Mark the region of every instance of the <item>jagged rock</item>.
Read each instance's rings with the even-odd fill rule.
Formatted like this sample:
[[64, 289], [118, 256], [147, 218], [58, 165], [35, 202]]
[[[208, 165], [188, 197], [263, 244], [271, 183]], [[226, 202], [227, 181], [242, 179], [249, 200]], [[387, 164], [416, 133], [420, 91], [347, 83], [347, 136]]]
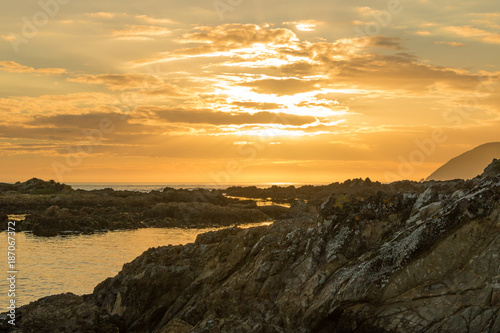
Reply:
[[9, 191], [15, 191], [20, 193], [29, 194], [54, 194], [63, 192], [65, 193], [69, 193], [73, 191], [70, 186], [53, 181], [55, 180], [45, 181], [37, 178], [33, 178], [23, 183], [19, 182], [12, 184], [0, 183], [0, 192]]
[[494, 177], [500, 175], [500, 159], [494, 159], [493, 162], [486, 167], [482, 175], [488, 177], [486, 176]]
[[[119, 274], [100, 283], [86, 299], [88, 309], [98, 309], [99, 316], [89, 316], [96, 327], [101, 324], [100, 318], [114, 318], [129, 332], [165, 332], [177, 322], [188, 332], [410, 332], [477, 332], [496, 333], [500, 331], [499, 285], [500, 247], [500, 175], [492, 173], [471, 181], [433, 182], [418, 184], [400, 182], [387, 186], [386, 190], [368, 194], [354, 189], [343, 194], [335, 193], [324, 203], [317, 219], [304, 215], [299, 218], [279, 220], [270, 226], [246, 229], [232, 228], [199, 235], [194, 244], [153, 248], [124, 266]], [[22, 315], [19, 326], [31, 325]], [[59, 324], [72, 323], [72, 318], [68, 317]], [[411, 190], [394, 192], [394, 188], [407, 188]], [[22, 307], [23, 314], [33, 311]]]
[[[0, 331], [35, 333], [72, 332], [100, 332], [104, 333], [119, 332], [119, 329], [108, 316], [102, 316], [98, 308], [85, 301], [83, 297], [69, 293], [42, 298], [16, 310], [16, 325], [13, 326], [0, 319]], [[20, 320], [22, 323], [22, 328], [17, 324]]]
[[162, 330], [158, 333], [189, 333], [193, 328], [193, 326], [179, 319], [175, 318], [168, 323], [163, 330]]
[[267, 216], [268, 216], [273, 219], [277, 219], [281, 218], [287, 213], [291, 210], [290, 209], [283, 206], [277, 205], [270, 205], [268, 206], [260, 206], [255, 209], [257, 209], [262, 212]]

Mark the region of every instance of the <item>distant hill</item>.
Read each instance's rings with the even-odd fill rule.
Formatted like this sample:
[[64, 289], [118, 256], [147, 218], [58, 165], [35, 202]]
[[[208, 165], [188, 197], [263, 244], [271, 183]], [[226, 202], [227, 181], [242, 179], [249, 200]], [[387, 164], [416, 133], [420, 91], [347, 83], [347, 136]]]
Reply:
[[494, 158], [500, 159], [500, 142], [493, 142], [481, 145], [456, 157], [452, 159], [432, 173], [426, 180], [442, 180], [440, 181], [455, 179], [470, 179], [480, 175], [487, 166], [491, 163]]

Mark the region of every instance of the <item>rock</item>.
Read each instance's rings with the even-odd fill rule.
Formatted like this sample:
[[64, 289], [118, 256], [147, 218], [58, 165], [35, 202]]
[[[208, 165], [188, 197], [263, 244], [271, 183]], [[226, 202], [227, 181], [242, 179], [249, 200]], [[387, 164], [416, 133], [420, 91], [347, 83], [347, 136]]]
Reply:
[[[83, 297], [69, 293], [46, 297], [16, 310], [16, 329], [12, 330], [12, 326], [0, 319], [0, 331], [25, 332], [50, 333], [55, 332], [118, 332], [118, 327], [107, 319], [109, 316], [102, 317], [98, 308], [85, 301]], [[18, 321], [22, 322], [22, 328], [17, 325]]]
[[289, 208], [282, 206], [272, 204], [274, 205], [256, 207], [256, 209], [264, 213], [264, 214], [272, 219], [278, 219], [282, 217], [287, 213], [289, 212]]
[[169, 218], [173, 219], [182, 224], [182, 226], [191, 227], [226, 226], [237, 224], [246, 223], [261, 222], [270, 220], [269, 217], [258, 209], [248, 209], [224, 206], [220, 206], [209, 203], [202, 202], [184, 203], [161, 203], [156, 205], [150, 210], [145, 213], [145, 216], [149, 218], [158, 218], [162, 219]]
[[193, 326], [179, 319], [175, 318], [175, 319], [171, 320], [166, 326], [159, 331], [159, 333], [190, 333], [193, 328]]
[[55, 182], [54, 180], [46, 181], [37, 178], [33, 178], [23, 183], [17, 183], [8, 189], [27, 194], [39, 194], [37, 195], [46, 194], [54, 194], [62, 192], [69, 193], [73, 191], [70, 186], [63, 184]]
[[256, 202], [249, 200], [241, 206], [239, 200], [226, 198], [219, 191], [172, 189], [166, 188], [163, 192], [155, 191], [146, 193], [108, 189], [89, 191], [69, 191], [67, 185], [35, 179], [22, 183], [0, 185], [0, 210], [12, 214], [28, 214], [22, 230], [33, 231], [35, 235], [44, 236], [55, 235], [65, 231], [86, 232], [107, 229], [134, 229], [146, 227], [192, 227], [197, 228], [226, 226], [244, 223], [263, 222], [271, 219], [262, 211], [267, 211], [271, 214], [281, 209], [256, 209]]
[[488, 177], [488, 176], [493, 177], [500, 175], [500, 159], [494, 159], [493, 162], [486, 167], [482, 175]]
[[0, 212], [0, 231], [2, 231], [7, 230], [8, 224], [8, 217], [6, 213]]
[[[477, 332], [496, 333], [500, 331], [499, 285], [500, 249], [500, 175], [488, 174], [470, 181], [432, 182], [418, 184], [399, 182], [369, 194], [353, 188], [345, 193], [334, 192], [323, 205], [317, 219], [307, 215], [279, 220], [267, 227], [241, 229], [236, 227], [199, 235], [193, 244], [152, 248], [124, 266], [119, 274], [100, 283], [92, 294], [80, 299], [68, 298], [69, 306], [60, 305], [66, 311], [77, 308], [87, 315], [80, 331], [91, 325], [119, 325], [128, 332], [168, 332], [177, 328], [182, 332], [367, 332]], [[19, 328], [31, 327], [31, 316], [55, 310], [38, 300], [36, 311], [28, 306], [20, 308]], [[57, 317], [58, 325], [78, 325], [72, 315], [64, 311], [66, 317]], [[38, 331], [48, 330], [52, 322], [43, 325], [39, 320]], [[377, 187], [356, 181], [357, 186], [364, 188]]]
[[78, 233], [91, 234], [98, 230], [135, 229], [142, 227], [139, 216], [133, 214], [121, 213], [117, 209], [111, 208], [103, 209], [99, 208], [82, 210], [74, 210], [55, 206], [51, 206], [41, 214], [32, 214], [28, 215], [22, 225], [23, 230], [31, 230], [35, 236], [55, 236], [59, 234]]

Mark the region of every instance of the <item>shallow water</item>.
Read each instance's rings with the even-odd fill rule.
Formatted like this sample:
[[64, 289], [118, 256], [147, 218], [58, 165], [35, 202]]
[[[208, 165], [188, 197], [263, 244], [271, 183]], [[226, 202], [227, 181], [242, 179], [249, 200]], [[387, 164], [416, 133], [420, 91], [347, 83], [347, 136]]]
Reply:
[[250, 200], [255, 201], [257, 206], [273, 206], [273, 205], [277, 206], [281, 206], [286, 208], [290, 208], [292, 204], [288, 203], [282, 203], [276, 202], [271, 200], [271, 198], [266, 199], [256, 198], [241, 197], [231, 196], [227, 196], [226, 194], [226, 197], [231, 199], [246, 200]]
[[[16, 305], [24, 305], [41, 297], [66, 292], [71, 292], [77, 294], [86, 294], [91, 293], [96, 285], [108, 277], [115, 276], [121, 269], [123, 264], [131, 261], [149, 248], [171, 244], [176, 245], [193, 242], [198, 234], [217, 229], [182, 229], [178, 228], [162, 229], [151, 228], [147, 229], [116, 231], [86, 235], [79, 235], [48, 237], [38, 237], [31, 234], [22, 232], [16, 234], [16, 267], [18, 271], [16, 283]], [[0, 281], [0, 308], [5, 309], [8, 301], [7, 260], [7, 233], [3, 231], [0, 235], [1, 266], [5, 275]], [[270, 224], [268, 223], [239, 226], [244, 227]]]

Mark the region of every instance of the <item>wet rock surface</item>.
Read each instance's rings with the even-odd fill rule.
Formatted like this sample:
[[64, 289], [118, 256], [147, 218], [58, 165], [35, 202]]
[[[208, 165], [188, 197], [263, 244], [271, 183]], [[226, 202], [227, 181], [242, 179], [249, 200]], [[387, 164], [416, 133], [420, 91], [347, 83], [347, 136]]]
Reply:
[[[382, 191], [366, 194], [360, 192], [334, 193], [325, 201], [317, 218], [306, 215], [277, 221], [270, 226], [245, 229], [231, 228], [199, 235], [194, 244], [152, 248], [125, 266], [119, 274], [100, 283], [91, 294], [77, 300], [64, 295], [52, 296], [64, 307], [80, 314], [60, 317], [57, 327], [76, 327], [83, 315], [82, 330], [92, 327], [124, 332], [405, 332], [500, 332], [500, 173], [488, 172], [470, 181], [429, 182], [408, 191]], [[26, 332], [44, 332], [49, 326], [41, 319], [50, 308], [43, 299], [20, 308], [19, 329], [30, 328]], [[500, 162], [496, 161], [490, 169], [497, 170]]]

